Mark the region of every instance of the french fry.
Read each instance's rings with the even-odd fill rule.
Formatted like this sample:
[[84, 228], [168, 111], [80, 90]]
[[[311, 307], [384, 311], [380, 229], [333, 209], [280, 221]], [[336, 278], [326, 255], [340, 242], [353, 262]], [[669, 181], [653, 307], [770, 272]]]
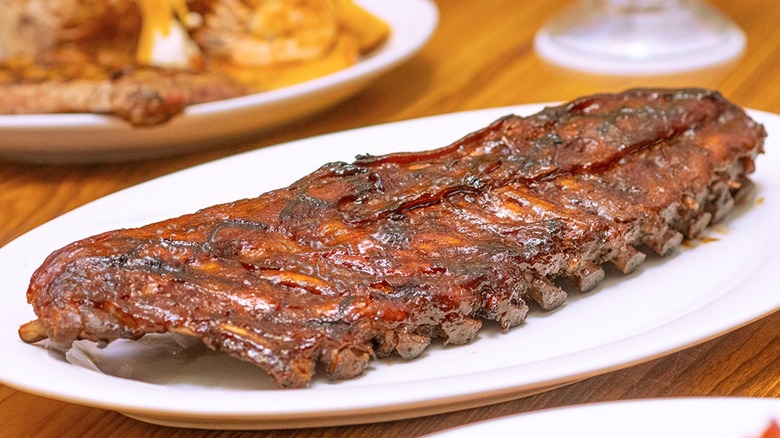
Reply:
[[341, 20], [343, 25], [357, 36], [359, 42], [361, 53], [367, 53], [375, 49], [386, 40], [390, 32], [390, 28], [388, 24], [359, 6], [355, 4], [352, 0], [332, 0], [337, 14]]
[[228, 62], [215, 62], [214, 67], [247, 86], [259, 91], [269, 90], [291, 85], [320, 77], [348, 67], [356, 63], [359, 57], [358, 42], [352, 34], [343, 34], [339, 39], [334, 47], [326, 55], [310, 60], [291, 63], [276, 64], [263, 67], [247, 67]]
[[[248, 56], [237, 56], [235, 52], [230, 56], [214, 58], [213, 66], [242, 83], [258, 91], [274, 89], [313, 79], [348, 67], [359, 61], [361, 55], [376, 49], [387, 39], [390, 32], [389, 25], [350, 0], [310, 0], [323, 1], [338, 26], [338, 31], [333, 40], [322, 41], [323, 46], [330, 46], [320, 55], [312, 58], [259, 64], [240, 61], [249, 59]], [[280, 52], [278, 59], [296, 59], [293, 52], [289, 57]], [[283, 36], [290, 39], [289, 34], [280, 33], [280, 40]], [[264, 44], [263, 40], [258, 40], [257, 45]], [[274, 29], [268, 28], [269, 33], [274, 33]], [[255, 29], [259, 35], [262, 29]], [[255, 21], [256, 25], [263, 22]], [[303, 33], [308, 31], [302, 28]]]

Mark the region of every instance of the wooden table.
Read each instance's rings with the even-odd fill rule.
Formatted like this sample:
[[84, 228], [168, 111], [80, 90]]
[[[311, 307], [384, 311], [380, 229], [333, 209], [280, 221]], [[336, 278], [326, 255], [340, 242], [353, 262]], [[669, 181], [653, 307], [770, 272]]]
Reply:
[[[424, 50], [404, 65], [377, 80], [371, 87], [328, 111], [254, 138], [249, 142], [153, 161], [82, 165], [44, 165], [0, 163], [0, 244], [4, 244], [41, 224], [89, 201], [151, 178], [221, 157], [289, 140], [339, 130], [442, 113], [499, 106], [564, 100], [592, 92], [615, 91], [635, 86], [698, 86], [714, 88], [742, 106], [780, 113], [780, 3], [772, 0], [716, 1], [710, 2], [732, 17], [747, 33], [749, 43], [746, 53], [737, 64], [680, 75], [653, 77], [606, 77], [569, 71], [547, 64], [534, 53], [532, 38], [539, 25], [571, 1], [567, 0], [530, 1], [496, 0], [477, 2], [470, 0], [438, 0], [441, 14], [439, 29]], [[265, 436], [416, 436], [485, 419], [546, 408], [591, 402], [656, 397], [703, 396], [780, 397], [780, 311], [724, 336], [665, 357], [534, 396], [485, 407], [415, 419], [357, 426], [267, 432]], [[138, 422], [114, 412], [55, 401], [28, 394], [0, 385], [0, 433], [4, 436], [251, 436], [244, 432], [211, 432], [173, 429]]]

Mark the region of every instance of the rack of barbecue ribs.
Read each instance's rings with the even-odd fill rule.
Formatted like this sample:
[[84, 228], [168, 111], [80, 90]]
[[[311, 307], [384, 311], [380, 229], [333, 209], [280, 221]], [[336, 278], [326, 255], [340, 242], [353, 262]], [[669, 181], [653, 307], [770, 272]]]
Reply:
[[310, 383], [317, 363], [332, 380], [362, 375], [371, 359], [396, 354], [404, 358], [417, 358], [434, 339], [449, 345], [471, 342], [485, 320], [494, 320], [505, 330], [523, 323], [530, 305], [552, 310], [566, 300], [563, 282], [587, 292], [604, 278], [603, 264], [610, 263], [626, 274], [637, 268], [651, 251], [663, 256], [720, 219], [751, 192], [755, 157], [763, 151], [764, 128], [716, 92], [697, 89], [634, 89], [622, 93], [587, 96], [524, 118], [510, 114], [450, 145], [431, 151], [359, 157], [352, 163], [329, 163], [285, 188], [134, 229], [111, 231], [73, 243], [52, 253], [32, 277], [27, 296], [38, 318], [19, 328], [22, 340], [67, 348], [78, 338], [102, 342], [168, 332], [198, 336], [207, 346], [255, 364], [269, 373], [280, 387], [304, 387]]

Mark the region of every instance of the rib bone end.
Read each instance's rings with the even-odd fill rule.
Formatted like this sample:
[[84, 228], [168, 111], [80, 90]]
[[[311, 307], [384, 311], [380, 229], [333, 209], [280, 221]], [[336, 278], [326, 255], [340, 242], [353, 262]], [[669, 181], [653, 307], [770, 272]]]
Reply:
[[646, 258], [646, 254], [642, 253], [631, 246], [626, 246], [614, 257], [609, 261], [614, 265], [624, 274], [628, 274], [633, 272], [643, 263]]
[[43, 325], [40, 320], [37, 319], [24, 324], [19, 328], [18, 333], [20, 337], [24, 342], [29, 343], [34, 343], [49, 338]]
[[672, 229], [666, 229], [665, 231], [647, 239], [645, 243], [657, 254], [661, 256], [667, 256], [683, 242], [683, 234]]
[[605, 272], [601, 267], [591, 262], [588, 262], [583, 264], [580, 270], [572, 275], [571, 279], [583, 293], [595, 288], [605, 277]]
[[567, 294], [545, 277], [533, 279], [527, 290], [526, 294], [544, 310], [551, 310], [556, 308], [563, 304], [567, 298]]

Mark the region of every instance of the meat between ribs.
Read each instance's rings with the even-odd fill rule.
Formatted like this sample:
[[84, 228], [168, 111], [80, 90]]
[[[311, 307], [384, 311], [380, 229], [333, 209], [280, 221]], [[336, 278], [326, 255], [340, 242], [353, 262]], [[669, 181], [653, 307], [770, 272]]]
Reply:
[[605, 275], [600, 265], [610, 262], [627, 274], [643, 263], [645, 248], [663, 256], [722, 217], [751, 190], [755, 156], [763, 151], [764, 128], [716, 92], [696, 89], [635, 89], [623, 93], [587, 96], [528, 117], [508, 116], [445, 147], [431, 151], [359, 157], [352, 163], [331, 163], [283, 189], [135, 229], [113, 231], [76, 242], [54, 252], [33, 275], [27, 297], [39, 318], [19, 328], [22, 339], [31, 343], [47, 338], [66, 349], [76, 338], [102, 341], [140, 337], [147, 333], [178, 332], [200, 337], [206, 345], [263, 367], [281, 387], [306, 387], [320, 362], [331, 379], [351, 378], [363, 373], [371, 359], [396, 353], [405, 358], [418, 357], [435, 337], [450, 345], [471, 342], [485, 320], [495, 320], [505, 330], [523, 323], [531, 303], [548, 310], [563, 304], [567, 294], [555, 283], [567, 278], [583, 291], [593, 289]]

